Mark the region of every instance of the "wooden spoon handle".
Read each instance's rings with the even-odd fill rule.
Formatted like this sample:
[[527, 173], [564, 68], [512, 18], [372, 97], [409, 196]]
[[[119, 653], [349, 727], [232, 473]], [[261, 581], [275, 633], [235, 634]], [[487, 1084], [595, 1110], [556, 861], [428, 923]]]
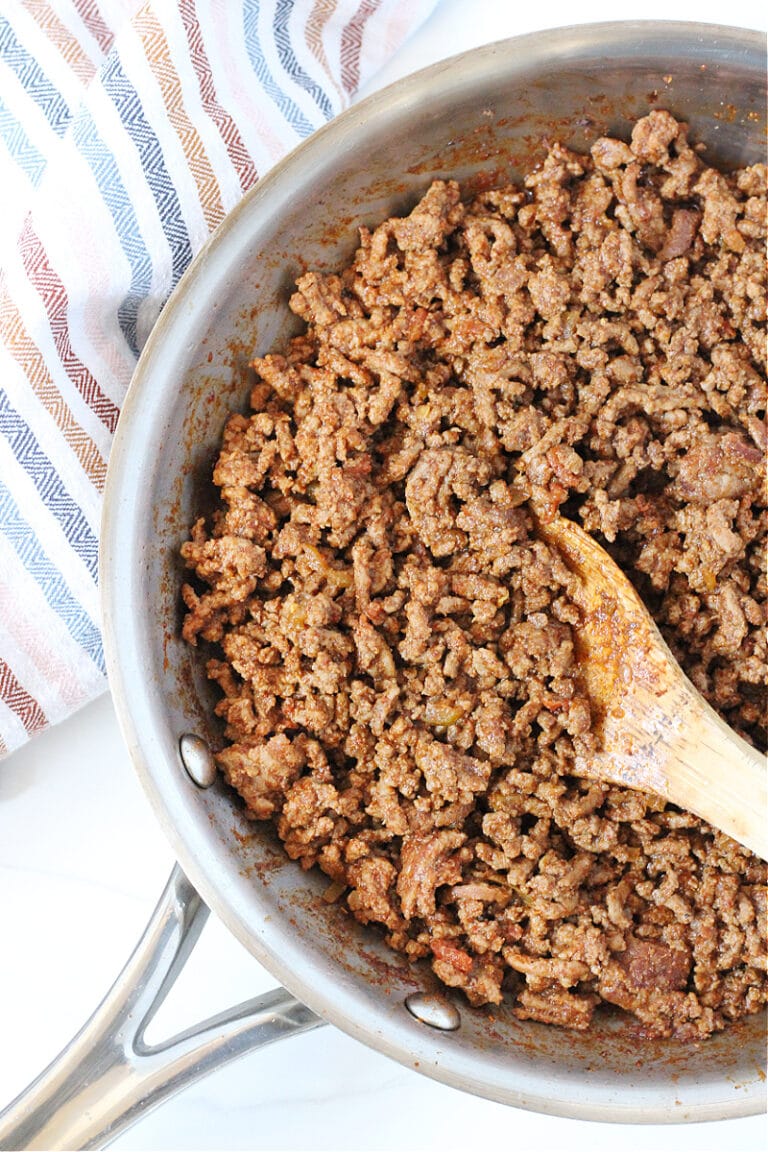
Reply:
[[[697, 696], [675, 739], [668, 746], [668, 781], [666, 795], [673, 802], [694, 812], [764, 859], [768, 859], [768, 760], [730, 729], [702, 698]], [[690, 702], [681, 693], [683, 706]]]

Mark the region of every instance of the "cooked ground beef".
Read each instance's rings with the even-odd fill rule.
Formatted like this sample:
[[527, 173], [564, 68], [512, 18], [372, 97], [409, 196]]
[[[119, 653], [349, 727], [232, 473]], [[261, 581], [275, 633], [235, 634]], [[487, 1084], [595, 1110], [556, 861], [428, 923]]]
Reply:
[[213, 478], [222, 500], [209, 528], [199, 520], [182, 551], [199, 582], [184, 587], [186, 639], [218, 645], [207, 674], [220, 685], [227, 740], [217, 762], [254, 819], [273, 821], [290, 857], [328, 873], [358, 920], [383, 927], [389, 944], [414, 959], [427, 956], [439, 978], [478, 1005], [507, 1000], [520, 1018], [584, 1029], [601, 1000], [635, 1014], [647, 1035], [699, 1039], [766, 1002], [765, 864], [702, 821], [653, 796], [573, 776], [574, 753], [592, 746], [590, 711], [574, 660], [573, 636], [580, 619], [569, 594], [571, 576], [557, 552], [536, 537], [528, 503], [581, 520], [631, 576], [691, 680], [732, 726], [756, 744], [765, 743], [766, 601], [765, 165], [726, 175], [706, 166], [672, 115], [656, 110], [636, 124], [630, 143], [601, 138], [585, 156], [557, 144], [523, 182], [463, 200], [456, 182], [436, 181], [409, 215], [362, 231], [354, 260], [338, 274], [301, 276], [290, 305], [307, 327], [285, 350], [256, 359], [250, 414], [230, 417]]

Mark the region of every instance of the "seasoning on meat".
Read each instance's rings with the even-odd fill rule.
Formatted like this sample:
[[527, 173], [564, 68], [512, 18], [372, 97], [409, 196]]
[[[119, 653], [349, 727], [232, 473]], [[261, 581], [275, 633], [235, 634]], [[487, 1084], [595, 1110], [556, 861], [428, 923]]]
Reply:
[[391, 947], [431, 963], [439, 978], [479, 1005], [507, 1000], [520, 1017], [584, 1030], [601, 1001], [633, 1013], [647, 1035], [699, 1039], [763, 1005], [766, 999], [765, 864], [690, 814], [651, 796], [573, 776], [574, 755], [593, 748], [590, 709], [574, 660], [571, 577], [559, 554], [536, 537], [527, 503], [577, 519], [608, 548], [636, 585], [693, 683], [738, 732], [764, 747], [766, 712], [766, 562], [765, 165], [725, 175], [708, 167], [671, 114], [655, 110], [635, 125], [630, 143], [602, 138], [583, 156], [557, 144], [523, 183], [462, 200], [457, 183], [437, 180], [409, 216], [361, 230], [359, 250], [341, 273], [302, 275], [290, 304], [307, 328], [284, 349], [256, 360], [250, 415], [229, 418], [214, 475], [222, 500], [209, 528], [199, 520], [182, 552], [198, 581], [184, 587], [186, 640], [218, 644], [207, 673], [220, 685], [227, 742], [217, 761], [254, 819], [273, 820], [291, 858], [326, 871], [354, 917], [382, 928]]

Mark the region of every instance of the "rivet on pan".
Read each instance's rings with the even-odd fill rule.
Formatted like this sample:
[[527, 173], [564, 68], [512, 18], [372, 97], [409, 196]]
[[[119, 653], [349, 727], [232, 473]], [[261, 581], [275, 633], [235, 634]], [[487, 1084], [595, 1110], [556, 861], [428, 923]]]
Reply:
[[405, 1000], [405, 1006], [412, 1015], [421, 1022], [433, 1028], [446, 1031], [454, 1031], [460, 1027], [461, 1019], [460, 1014], [456, 1006], [445, 997], [439, 994], [431, 994], [419, 992], [407, 996]]
[[217, 774], [217, 770], [212, 751], [206, 741], [196, 734], [190, 733], [184, 733], [179, 740], [179, 749], [182, 761], [187, 772], [192, 781], [201, 788], [208, 788], [213, 784]]

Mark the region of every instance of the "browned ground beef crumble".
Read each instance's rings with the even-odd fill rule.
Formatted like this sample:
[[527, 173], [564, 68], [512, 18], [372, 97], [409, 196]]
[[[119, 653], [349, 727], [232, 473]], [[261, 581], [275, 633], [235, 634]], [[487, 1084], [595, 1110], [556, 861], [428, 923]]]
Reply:
[[182, 554], [202, 583], [185, 587], [185, 637], [221, 646], [207, 673], [220, 685], [228, 741], [217, 762], [255, 820], [272, 820], [291, 858], [326, 871], [358, 920], [382, 926], [393, 949], [430, 960], [437, 976], [477, 1005], [507, 1000], [518, 1017], [585, 1029], [602, 1000], [636, 1015], [647, 1035], [699, 1039], [766, 1002], [765, 865], [730, 839], [657, 797], [572, 776], [574, 750], [591, 741], [590, 711], [572, 654], [579, 616], [569, 596], [570, 574], [558, 554], [535, 536], [527, 501], [578, 519], [608, 548], [634, 581], [691, 680], [736, 730], [764, 745], [766, 661], [765, 324], [766, 166], [724, 175], [706, 166], [672, 115], [654, 110], [634, 127], [631, 143], [600, 138], [585, 157], [556, 144], [523, 182], [462, 201], [457, 183], [436, 181], [410, 215], [361, 232], [359, 251], [339, 275], [302, 275], [290, 305], [307, 326], [283, 353], [256, 359], [251, 415], [230, 417], [213, 477], [222, 498], [210, 530], [199, 520]]

